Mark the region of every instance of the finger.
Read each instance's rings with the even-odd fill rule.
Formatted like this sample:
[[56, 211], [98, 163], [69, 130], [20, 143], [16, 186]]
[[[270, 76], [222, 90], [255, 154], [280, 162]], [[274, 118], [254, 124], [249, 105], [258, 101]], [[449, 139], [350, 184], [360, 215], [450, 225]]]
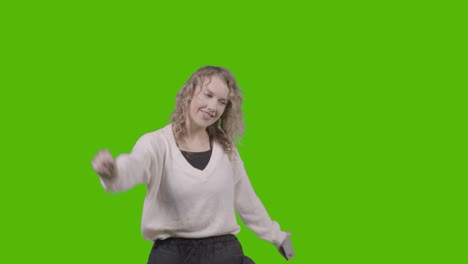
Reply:
[[105, 161], [103, 161], [103, 166], [107, 168], [110, 168], [111, 164], [110, 166], [111, 162], [107, 160]]
[[94, 160], [92, 163], [92, 167], [94, 171], [98, 172], [99, 171], [101, 167], [98, 161]]
[[105, 168], [105, 170], [108, 175], [112, 175], [113, 174], [113, 170], [109, 168]]
[[97, 166], [94, 168], [97, 173], [100, 174], [104, 172], [104, 171], [103, 167], [98, 165], [99, 166]]
[[104, 177], [108, 178], [111, 174], [110, 173], [107, 169], [102, 169], [98, 174], [103, 177]]

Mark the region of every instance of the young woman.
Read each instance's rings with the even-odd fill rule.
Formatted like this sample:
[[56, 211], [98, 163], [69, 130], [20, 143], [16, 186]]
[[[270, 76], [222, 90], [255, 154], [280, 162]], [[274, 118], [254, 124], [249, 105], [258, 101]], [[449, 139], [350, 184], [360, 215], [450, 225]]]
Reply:
[[172, 122], [163, 128], [146, 134], [139, 138], [130, 154], [123, 154], [114, 159], [108, 150], [100, 151], [92, 161], [93, 168], [98, 175], [105, 190], [109, 192], [118, 192], [127, 190], [138, 184], [146, 184], [147, 188], [142, 217], [142, 231], [144, 238], [154, 243], [147, 263], [167, 264], [190, 263], [214, 264], [255, 263], [244, 255], [240, 243], [234, 235], [241, 231], [235, 216], [236, 210], [245, 225], [263, 239], [275, 245], [286, 258], [292, 258], [293, 253], [281, 247], [289, 242], [289, 233], [281, 231], [279, 224], [271, 219], [252, 187], [234, 142], [242, 137], [244, 126], [241, 107], [242, 97], [234, 76], [226, 68], [207, 66], [196, 71], [178, 93], [176, 99], [176, 108], [172, 115]]

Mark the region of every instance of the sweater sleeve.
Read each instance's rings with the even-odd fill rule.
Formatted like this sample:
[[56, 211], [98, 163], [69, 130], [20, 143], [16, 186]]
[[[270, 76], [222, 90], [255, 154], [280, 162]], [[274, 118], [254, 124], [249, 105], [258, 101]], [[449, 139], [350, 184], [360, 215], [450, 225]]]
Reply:
[[271, 219], [268, 213], [260, 200], [256, 194], [247, 175], [242, 161], [236, 149], [235, 159], [233, 162], [234, 166], [235, 184], [235, 208], [245, 225], [256, 234], [260, 238], [280, 247], [287, 237], [286, 232], [281, 231], [279, 224]]
[[156, 162], [157, 164], [156, 157], [152, 144], [152, 139], [151, 134], [146, 134], [140, 137], [129, 154], [121, 154], [116, 159], [116, 175], [111, 178], [100, 177], [101, 184], [107, 192], [120, 192], [128, 190], [135, 186], [135, 185], [144, 183], [148, 184], [151, 179], [152, 171]]

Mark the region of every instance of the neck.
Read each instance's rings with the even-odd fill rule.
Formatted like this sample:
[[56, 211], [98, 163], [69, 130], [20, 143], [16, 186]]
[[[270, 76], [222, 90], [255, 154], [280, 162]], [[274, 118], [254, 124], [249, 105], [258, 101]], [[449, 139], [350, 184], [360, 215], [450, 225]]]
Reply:
[[208, 133], [205, 128], [202, 128], [191, 125], [190, 122], [187, 122], [186, 132], [187, 132], [183, 139], [183, 142], [181, 147], [185, 150], [202, 150], [209, 149], [210, 143], [209, 137]]
[[189, 142], [200, 142], [207, 141], [209, 138], [208, 134], [205, 130], [201, 130], [193, 131], [187, 130], [187, 134], [185, 135], [184, 139]]
[[186, 138], [189, 139], [206, 139], [208, 136], [208, 132], [207, 134], [206, 128], [200, 127], [193, 124], [190, 119], [187, 118], [186, 125]]

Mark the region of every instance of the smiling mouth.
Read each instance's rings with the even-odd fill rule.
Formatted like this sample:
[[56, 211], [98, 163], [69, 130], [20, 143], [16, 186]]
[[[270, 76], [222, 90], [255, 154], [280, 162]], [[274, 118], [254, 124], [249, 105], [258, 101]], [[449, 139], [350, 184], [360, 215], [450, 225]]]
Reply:
[[199, 110], [204, 114], [202, 115], [206, 118], [204, 119], [209, 119], [214, 117], [214, 114], [211, 114], [206, 112], [202, 110]]

